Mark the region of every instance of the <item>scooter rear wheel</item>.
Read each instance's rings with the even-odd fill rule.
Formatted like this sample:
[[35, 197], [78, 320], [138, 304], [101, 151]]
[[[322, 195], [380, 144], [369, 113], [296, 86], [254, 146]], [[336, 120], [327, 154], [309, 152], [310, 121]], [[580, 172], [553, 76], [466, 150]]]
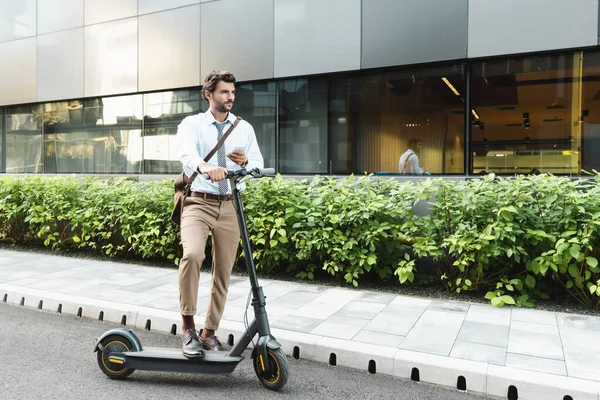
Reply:
[[289, 373], [287, 359], [281, 348], [274, 350], [270, 349], [267, 350], [268, 358], [266, 361], [265, 370], [263, 370], [261, 363], [261, 358], [255, 350], [253, 360], [253, 364], [255, 372], [261, 383], [268, 389], [276, 391], [282, 388], [286, 383], [289, 377]]
[[118, 353], [130, 351], [134, 348], [133, 344], [126, 338], [120, 335], [109, 335], [100, 342], [106, 351], [97, 350], [97, 361], [102, 372], [112, 379], [124, 379], [131, 375], [136, 370], [127, 367], [122, 364], [116, 363], [109, 360], [111, 353]]

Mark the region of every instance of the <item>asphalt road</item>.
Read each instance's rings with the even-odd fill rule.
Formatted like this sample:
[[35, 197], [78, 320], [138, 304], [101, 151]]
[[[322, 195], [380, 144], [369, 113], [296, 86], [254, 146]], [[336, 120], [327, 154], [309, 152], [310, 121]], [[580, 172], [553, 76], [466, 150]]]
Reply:
[[[117, 326], [113, 324], [34, 310], [0, 303], [0, 400], [35, 399], [90, 399], [179, 399], [208, 398], [212, 400], [229, 399], [355, 399], [466, 400], [483, 399], [483, 397], [391, 377], [301, 360], [288, 359], [291, 374], [287, 385], [278, 393], [267, 390], [259, 382], [248, 359], [244, 360], [230, 376], [218, 376], [137, 371], [124, 381], [109, 380], [98, 368], [93, 350], [96, 338], [109, 329]], [[180, 337], [161, 333], [135, 330], [143, 345], [151, 346], [180, 347]]]

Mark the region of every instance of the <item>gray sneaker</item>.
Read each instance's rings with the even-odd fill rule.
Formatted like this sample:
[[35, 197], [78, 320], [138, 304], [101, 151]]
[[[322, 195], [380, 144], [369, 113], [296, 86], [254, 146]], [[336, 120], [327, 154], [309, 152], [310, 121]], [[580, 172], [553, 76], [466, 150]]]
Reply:
[[205, 354], [204, 351], [203, 346], [198, 337], [197, 331], [193, 329], [189, 329], [182, 335], [182, 351], [183, 355], [187, 358], [203, 358]]

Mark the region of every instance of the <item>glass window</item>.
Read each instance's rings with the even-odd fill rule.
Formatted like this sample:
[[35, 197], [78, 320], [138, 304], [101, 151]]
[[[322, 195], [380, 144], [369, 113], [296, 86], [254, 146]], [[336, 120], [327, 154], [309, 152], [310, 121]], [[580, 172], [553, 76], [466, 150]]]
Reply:
[[279, 127], [280, 143], [279, 154], [280, 160], [279, 173], [328, 173], [329, 169], [327, 157], [328, 143], [328, 82], [326, 78], [311, 78], [309, 79], [296, 79], [280, 81], [278, 88], [280, 94], [279, 105]]
[[455, 174], [464, 173], [464, 109], [465, 95], [464, 66], [460, 65], [385, 72], [352, 77], [338, 77], [333, 79], [329, 118], [331, 137], [332, 172], [337, 173], [424, 174]]
[[511, 174], [531, 172], [535, 169], [555, 174], [578, 174], [580, 169], [581, 128], [579, 121], [582, 85], [580, 67], [580, 53], [570, 54], [521, 57], [475, 63], [472, 70], [472, 104], [477, 115], [473, 117], [472, 144], [474, 173], [490, 172]]
[[25, 106], [12, 107], [6, 108], [4, 114], [4, 124], [6, 132], [5, 140], [6, 156], [5, 163], [6, 173], [43, 173], [42, 154], [42, 149], [41, 108], [39, 105], [23, 105]]
[[275, 154], [276, 150], [275, 142], [276, 132], [276, 118], [277, 102], [276, 83], [272, 81], [263, 83], [241, 84], [236, 87], [236, 98], [232, 112], [246, 120], [253, 126], [259, 147], [263, 156], [265, 168], [276, 168]]
[[600, 53], [594, 52], [589, 52], [581, 54], [583, 58], [582, 67], [582, 107], [579, 121], [580, 119], [582, 134], [582, 168], [590, 173], [594, 169], [600, 172], [600, 69]]
[[185, 117], [199, 113], [201, 106], [200, 90], [196, 89], [153, 93], [144, 95], [144, 135], [143, 139], [144, 173], [154, 174], [169, 173], [173, 174], [181, 172], [182, 166], [176, 154], [175, 141], [178, 126]]
[[44, 129], [44, 154], [45, 172], [50, 173], [140, 173], [142, 156], [141, 120], [142, 114], [142, 95], [96, 98], [48, 103], [43, 105]]

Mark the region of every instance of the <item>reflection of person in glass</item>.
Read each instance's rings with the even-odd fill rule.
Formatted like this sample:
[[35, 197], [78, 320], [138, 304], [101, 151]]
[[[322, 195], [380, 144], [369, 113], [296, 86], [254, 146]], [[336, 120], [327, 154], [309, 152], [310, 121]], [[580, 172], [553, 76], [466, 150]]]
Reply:
[[421, 140], [416, 138], [410, 138], [407, 151], [401, 155], [398, 165], [398, 171], [403, 174], [411, 174], [420, 175], [425, 174], [423, 170], [419, 165], [419, 159], [417, 153], [419, 153], [422, 145]]

